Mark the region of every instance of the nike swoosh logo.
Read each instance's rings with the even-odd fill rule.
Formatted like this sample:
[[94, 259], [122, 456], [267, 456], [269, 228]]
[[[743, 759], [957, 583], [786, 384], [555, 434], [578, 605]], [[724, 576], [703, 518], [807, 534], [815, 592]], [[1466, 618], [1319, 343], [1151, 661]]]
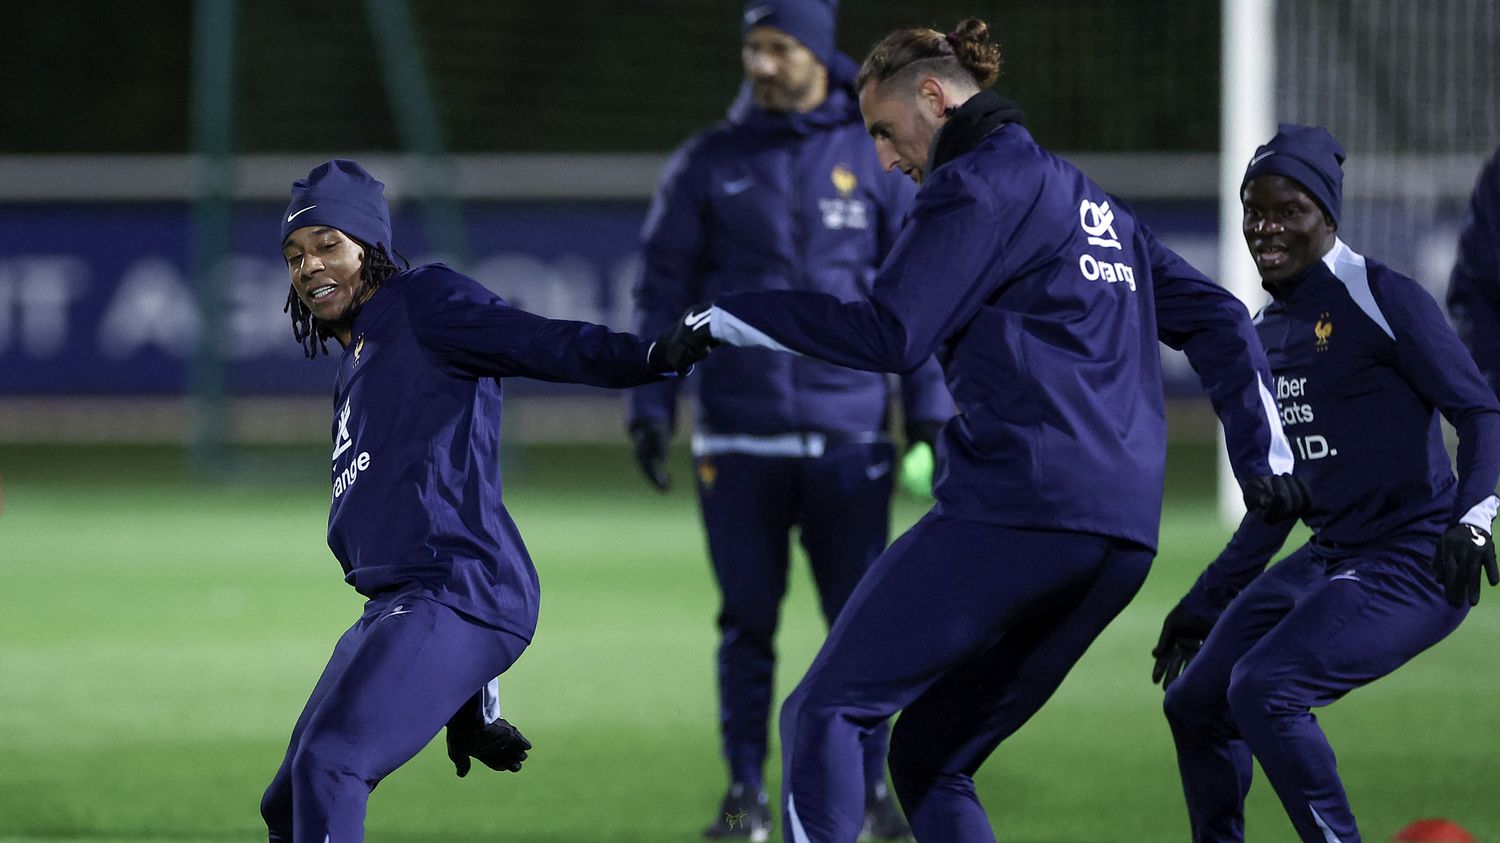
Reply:
[[292, 222], [297, 217], [309, 210], [318, 207], [318, 204], [314, 204], [293, 213], [288, 216], [286, 220], [288, 222]]
[[733, 196], [743, 192], [754, 184], [754, 178], [748, 176], [729, 182], [725, 182], [722, 186], [723, 190], [726, 195]]
[[1330, 580], [1349, 580], [1358, 582], [1359, 580], [1354, 571], [1347, 571], [1340, 574], [1330, 577]]
[[1275, 154], [1275, 150], [1272, 151], [1268, 151], [1255, 156], [1251, 160], [1249, 166], [1253, 166], [1271, 155]]
[[404, 604], [399, 604], [390, 611], [376, 619], [372, 626], [386, 619], [399, 615], [410, 614], [411, 610], [405, 608]]
[[695, 331], [703, 327], [710, 319], [713, 309], [711, 307], [701, 312], [695, 313], [690, 311], [684, 317], [683, 324]]
[[888, 462], [884, 462], [865, 468], [865, 476], [870, 480], [876, 480], [890, 472], [892, 465]]
[[1485, 539], [1481, 532], [1475, 527], [1471, 525], [1467, 525], [1471, 533], [1471, 539], [1474, 545], [1481, 548], [1485, 546]]

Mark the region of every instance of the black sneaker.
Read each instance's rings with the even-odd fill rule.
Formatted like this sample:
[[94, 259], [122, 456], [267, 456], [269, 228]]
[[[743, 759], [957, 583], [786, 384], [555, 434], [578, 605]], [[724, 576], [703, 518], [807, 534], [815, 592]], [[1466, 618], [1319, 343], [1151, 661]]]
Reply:
[[865, 819], [860, 839], [889, 840], [911, 840], [911, 830], [900, 809], [885, 783], [881, 782], [868, 790], [866, 796]]
[[750, 792], [743, 784], [736, 783], [731, 786], [721, 804], [718, 815], [713, 823], [704, 830], [702, 836], [709, 839], [742, 838], [758, 843], [763, 843], [770, 839], [771, 821], [767, 794], [763, 791]]

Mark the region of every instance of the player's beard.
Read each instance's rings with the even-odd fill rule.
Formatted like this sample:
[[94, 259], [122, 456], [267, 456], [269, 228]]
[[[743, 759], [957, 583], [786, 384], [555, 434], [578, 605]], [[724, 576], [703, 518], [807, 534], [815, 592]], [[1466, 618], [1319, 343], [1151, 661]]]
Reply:
[[757, 107], [767, 111], [780, 112], [788, 112], [796, 110], [799, 104], [809, 97], [813, 89], [814, 81], [810, 80], [800, 85], [778, 80], [758, 82], [751, 81], [752, 98]]

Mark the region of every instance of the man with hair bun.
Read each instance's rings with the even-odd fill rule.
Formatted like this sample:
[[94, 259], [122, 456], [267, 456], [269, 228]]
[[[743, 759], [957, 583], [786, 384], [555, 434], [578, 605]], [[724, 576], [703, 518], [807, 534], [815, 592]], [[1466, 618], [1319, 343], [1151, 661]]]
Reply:
[[[893, 388], [888, 376], [749, 347], [716, 354], [699, 367], [693, 450], [696, 489], [720, 602], [717, 676], [722, 750], [729, 776], [728, 790], [704, 836], [768, 838], [772, 812], [763, 784], [776, 659], [775, 636], [788, 579], [790, 536], [795, 532], [807, 555], [823, 616], [832, 622], [860, 577], [889, 541], [889, 507], [897, 461], [889, 431]], [[740, 51], [746, 85], [724, 121], [688, 140], [672, 157], [643, 229], [643, 272], [634, 294], [643, 335], [660, 334], [690, 304], [740, 290], [815, 290], [848, 301], [868, 298], [875, 270], [893, 242], [914, 191], [908, 180], [883, 171], [861, 125], [853, 82], [858, 65], [835, 49], [835, 4], [826, 0], [749, 0], [742, 15]], [[631, 393], [628, 425], [642, 474], [664, 493], [671, 484], [663, 466], [677, 411], [678, 381], [649, 386]], [[928, 448], [953, 408], [936, 361], [929, 359], [901, 380], [905, 435], [911, 455]], [[874, 838], [905, 837], [908, 830], [886, 783], [887, 724], [873, 726], [863, 743], [864, 824]]]
[[[1235, 843], [1244, 839], [1244, 802], [1252, 777], [1252, 756], [1259, 761], [1302, 841], [1355, 843], [1361, 838], [1329, 744], [1312, 712], [1386, 675], [1453, 632], [1479, 598], [1481, 571], [1500, 581], [1491, 537], [1500, 467], [1500, 405], [1433, 298], [1415, 281], [1355, 252], [1337, 236], [1342, 207], [1343, 149], [1324, 128], [1283, 124], [1272, 140], [1255, 150], [1242, 180], [1243, 235], [1271, 300], [1255, 320], [1272, 366], [1281, 416], [1297, 448], [1296, 473], [1314, 493], [1318, 505], [1304, 516], [1313, 537], [1262, 574], [1295, 527], [1295, 519], [1270, 520], [1247, 514], [1229, 543], [1166, 618], [1156, 650], [1153, 675], [1166, 689], [1164, 707], [1174, 738], [1194, 843]], [[1438, 415], [1450, 420], [1459, 434], [1458, 479], [1452, 474]]]
[[1166, 431], [1158, 341], [1186, 351], [1225, 426], [1229, 454], [1251, 509], [1282, 518], [1308, 506], [1270, 397], [1270, 372], [1244, 305], [1158, 242], [1128, 208], [1030, 137], [1018, 106], [988, 90], [1002, 63], [983, 21], [967, 19], [948, 35], [924, 29], [899, 30], [875, 45], [857, 77], [863, 119], [884, 167], [904, 172], [920, 185], [912, 210], [866, 301], [849, 302], [811, 291], [746, 292], [719, 296], [675, 342], [691, 349], [712, 342], [789, 351], [875, 371], [908, 371], [936, 352], [959, 411], [939, 434], [934, 508], [875, 562], [846, 604], [820, 653], [781, 711], [786, 840], [847, 843], [856, 839], [860, 822], [859, 735], [897, 712], [889, 759], [892, 781], [918, 840], [946, 843], [995, 840], [971, 777], [993, 750], [1040, 709], [1084, 651], [1140, 588], [1156, 550], [1163, 488]]

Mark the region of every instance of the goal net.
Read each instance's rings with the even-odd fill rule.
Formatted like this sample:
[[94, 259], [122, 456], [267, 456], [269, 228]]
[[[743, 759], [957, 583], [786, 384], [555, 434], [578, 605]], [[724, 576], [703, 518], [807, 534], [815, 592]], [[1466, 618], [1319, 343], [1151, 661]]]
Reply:
[[1299, 0], [1279, 3], [1275, 19], [1275, 87], [1277, 120], [1326, 125], [1347, 149], [1342, 238], [1354, 248], [1415, 277], [1439, 297], [1445, 289], [1464, 206], [1482, 162], [1500, 145], [1500, 5], [1492, 0]]

